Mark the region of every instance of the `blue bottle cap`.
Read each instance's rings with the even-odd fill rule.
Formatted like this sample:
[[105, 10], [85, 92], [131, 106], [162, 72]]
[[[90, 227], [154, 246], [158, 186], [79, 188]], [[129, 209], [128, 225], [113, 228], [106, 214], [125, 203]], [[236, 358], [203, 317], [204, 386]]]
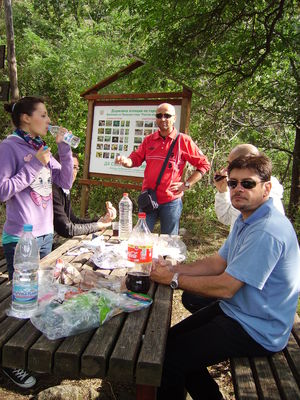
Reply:
[[46, 144], [43, 148], [43, 150], [49, 149], [48, 148], [48, 146]]
[[33, 225], [29, 224], [24, 224], [23, 230], [25, 231], [23, 232], [32, 232], [33, 228]]

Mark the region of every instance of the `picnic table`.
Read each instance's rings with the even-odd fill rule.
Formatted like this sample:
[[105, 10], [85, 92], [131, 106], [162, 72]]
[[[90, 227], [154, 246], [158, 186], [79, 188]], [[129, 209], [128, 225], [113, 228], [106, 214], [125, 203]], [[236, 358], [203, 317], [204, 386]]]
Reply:
[[[82, 378], [107, 378], [108, 380], [132, 384], [136, 384], [136, 399], [156, 399], [156, 389], [160, 384], [167, 335], [170, 323], [172, 300], [172, 289], [166, 286], [152, 283], [148, 294], [153, 298], [153, 304], [148, 308], [128, 314], [124, 313], [117, 315], [100, 327], [80, 334], [57, 340], [50, 340], [34, 327], [29, 320], [24, 320], [6, 316], [6, 311], [11, 301], [11, 286], [7, 279], [5, 260], [0, 260], [0, 335], [1, 365], [5, 367], [20, 368], [39, 373], [52, 374], [71, 379]], [[92, 253], [86, 253], [76, 256], [67, 255], [68, 250], [79, 244], [82, 240], [91, 239], [91, 235], [76, 237], [68, 240], [53, 251], [39, 263], [41, 267], [54, 265], [58, 257], [71, 264], [79, 269], [92, 269], [92, 264], [88, 261]], [[105, 274], [125, 275], [126, 270], [101, 270]], [[111, 231], [105, 231], [103, 235], [106, 241], [110, 242], [114, 240]]]

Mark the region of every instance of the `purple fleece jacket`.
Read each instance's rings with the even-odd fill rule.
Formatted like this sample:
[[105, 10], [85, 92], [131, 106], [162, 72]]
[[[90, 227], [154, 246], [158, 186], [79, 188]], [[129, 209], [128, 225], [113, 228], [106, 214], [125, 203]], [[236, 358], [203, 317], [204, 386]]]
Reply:
[[61, 187], [68, 189], [72, 188], [73, 172], [73, 160], [71, 150], [67, 144], [63, 143], [58, 144], [58, 149], [61, 165], [55, 158], [51, 156], [50, 161], [46, 167], [35, 157], [36, 151], [26, 142], [21, 138], [14, 135], [10, 135], [0, 143], [0, 158], [1, 162], [0, 173], [0, 201], [6, 202], [6, 219], [3, 230], [8, 234], [17, 236], [21, 236], [24, 224], [29, 223], [33, 225], [33, 235], [36, 237], [47, 234], [53, 233], [53, 213], [52, 190], [52, 181]]

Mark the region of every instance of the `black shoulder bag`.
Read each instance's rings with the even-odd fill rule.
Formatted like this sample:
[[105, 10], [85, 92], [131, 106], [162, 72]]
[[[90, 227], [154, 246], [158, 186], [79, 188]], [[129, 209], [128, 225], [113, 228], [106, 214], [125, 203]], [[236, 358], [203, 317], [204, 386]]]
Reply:
[[171, 154], [175, 145], [180, 134], [178, 133], [171, 145], [162, 167], [159, 175], [156, 182], [155, 189], [146, 189], [142, 191], [138, 198], [138, 204], [139, 210], [140, 210], [146, 213], [149, 213], [158, 208], [159, 205], [157, 201], [156, 191], [161, 179]]

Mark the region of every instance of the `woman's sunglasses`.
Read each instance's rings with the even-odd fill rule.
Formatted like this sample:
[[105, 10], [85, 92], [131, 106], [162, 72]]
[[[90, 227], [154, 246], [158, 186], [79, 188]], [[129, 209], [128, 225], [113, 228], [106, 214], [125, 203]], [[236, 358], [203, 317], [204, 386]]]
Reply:
[[234, 179], [229, 179], [227, 182], [229, 189], [234, 189], [237, 187], [238, 183], [245, 189], [251, 189], [255, 188], [258, 183], [264, 183], [264, 181], [260, 181], [256, 182], [255, 180], [251, 180], [251, 179], [239, 181]]
[[158, 113], [157, 115], [156, 113], [156, 118], [158, 119], [162, 119], [163, 117], [167, 119], [169, 119], [174, 116], [175, 115], [173, 115], [166, 113], [162, 114], [164, 113]]

